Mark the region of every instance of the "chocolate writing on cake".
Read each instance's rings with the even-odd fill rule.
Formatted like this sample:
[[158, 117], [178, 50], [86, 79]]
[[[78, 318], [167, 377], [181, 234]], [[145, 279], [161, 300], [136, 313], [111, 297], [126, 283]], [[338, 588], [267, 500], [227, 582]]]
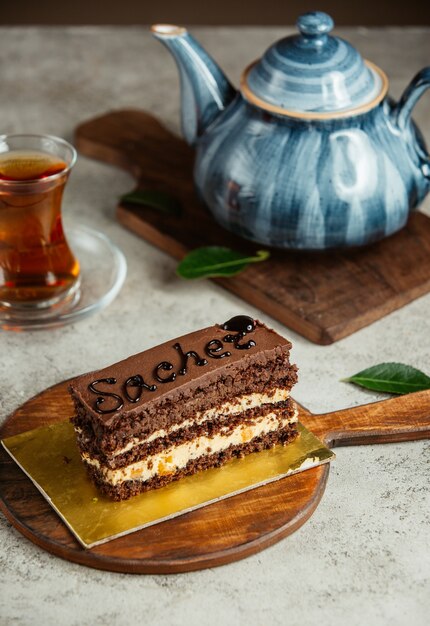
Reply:
[[[89, 391], [97, 396], [93, 407], [96, 412], [102, 414], [113, 413], [122, 409], [125, 401], [135, 403], [139, 401], [144, 391], [153, 392], [157, 389], [157, 384], [146, 382], [140, 374], [136, 374], [127, 378], [122, 385], [122, 395], [101, 389], [98, 385], [117, 385], [117, 379], [113, 377], [97, 379], [91, 382], [88, 386]], [[222, 339], [213, 339], [206, 343], [204, 350], [207, 357], [211, 359], [221, 359], [231, 357], [232, 351], [225, 348], [224, 343], [233, 344], [231, 349], [242, 350], [248, 350], [257, 345], [253, 339], [245, 340], [246, 336], [255, 330], [256, 323], [252, 318], [243, 315], [233, 317], [221, 326], [222, 330], [229, 331]], [[187, 376], [190, 363], [202, 368], [207, 365], [208, 361], [205, 357], [201, 357], [195, 350], [184, 351], [180, 343], [176, 342], [172, 347], [180, 354], [181, 362], [178, 370], [174, 372], [174, 365], [168, 361], [162, 361], [155, 366], [153, 372], [153, 379], [160, 384], [172, 383], [180, 376]], [[109, 399], [109, 408], [103, 408], [103, 404]]]

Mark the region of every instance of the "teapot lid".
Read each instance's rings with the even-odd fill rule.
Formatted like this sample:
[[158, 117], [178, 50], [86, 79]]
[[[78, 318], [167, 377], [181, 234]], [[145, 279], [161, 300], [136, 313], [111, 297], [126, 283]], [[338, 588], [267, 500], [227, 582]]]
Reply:
[[350, 44], [342, 39], [329, 34], [335, 24], [328, 14], [321, 12], [311, 12], [298, 17], [297, 24], [300, 34], [284, 38], [273, 44], [265, 53], [262, 58], [247, 68], [243, 74], [241, 88], [245, 98], [263, 108], [273, 112], [296, 117], [325, 118], [340, 117], [370, 109], [383, 99], [388, 89], [388, 81], [385, 74], [377, 66], [363, 59], [358, 51]]

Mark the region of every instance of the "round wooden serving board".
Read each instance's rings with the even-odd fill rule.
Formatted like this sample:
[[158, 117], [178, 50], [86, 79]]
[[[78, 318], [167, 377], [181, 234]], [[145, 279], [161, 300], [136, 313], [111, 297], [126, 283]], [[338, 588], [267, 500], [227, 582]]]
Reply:
[[[261, 550], [295, 531], [309, 518], [319, 503], [325, 488], [329, 471], [327, 464], [291, 476], [117, 539], [89, 550], [84, 550], [36, 488], [2, 448], [0, 452], [0, 506], [9, 521], [26, 537], [44, 549], [65, 559], [100, 569], [130, 573], [174, 573], [212, 567], [238, 560]], [[403, 441], [430, 437], [430, 390], [372, 404], [321, 415], [315, 415], [300, 407], [300, 417], [302, 423], [329, 446]], [[5, 438], [27, 430], [64, 420], [74, 412], [66, 381], [45, 391], [28, 401], [9, 417], [0, 431], [0, 437]]]

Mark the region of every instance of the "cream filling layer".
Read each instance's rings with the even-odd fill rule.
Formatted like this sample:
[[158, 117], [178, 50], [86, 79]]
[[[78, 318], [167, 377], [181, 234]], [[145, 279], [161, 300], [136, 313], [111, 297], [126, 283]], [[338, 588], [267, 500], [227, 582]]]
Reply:
[[122, 448], [112, 453], [112, 458], [121, 455], [139, 445], [151, 442], [159, 438], [167, 436], [176, 431], [195, 425], [199, 425], [214, 418], [218, 418], [222, 416], [235, 415], [247, 410], [259, 407], [264, 404], [275, 404], [287, 400], [291, 391], [281, 388], [277, 388], [269, 393], [254, 393], [238, 397], [235, 401], [226, 402], [218, 407], [209, 409], [205, 411], [198, 411], [192, 419], [188, 419], [178, 424], [174, 424], [168, 429], [161, 429], [144, 438], [134, 437]]
[[210, 438], [203, 436], [177, 446], [172, 446], [156, 454], [122, 468], [112, 469], [102, 467], [97, 459], [91, 457], [86, 453], [82, 453], [83, 460], [90, 465], [95, 466], [102, 474], [105, 481], [113, 486], [116, 486], [127, 480], [133, 480], [146, 481], [157, 475], [166, 475], [171, 474], [186, 466], [189, 461], [225, 450], [232, 445], [244, 444], [259, 436], [281, 429], [297, 421], [297, 408], [293, 416], [280, 420], [275, 412], [269, 413], [262, 417], [256, 419], [251, 426], [240, 424], [231, 432], [226, 425], [216, 436]]

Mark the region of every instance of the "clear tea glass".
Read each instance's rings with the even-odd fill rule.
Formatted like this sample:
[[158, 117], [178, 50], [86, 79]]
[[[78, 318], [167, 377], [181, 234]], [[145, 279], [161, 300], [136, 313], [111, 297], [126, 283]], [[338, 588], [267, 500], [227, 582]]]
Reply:
[[62, 139], [46, 135], [1, 135], [0, 140], [0, 310], [8, 309], [12, 315], [15, 310], [19, 316], [43, 314], [54, 308], [62, 308], [76, 302], [79, 297], [79, 264], [68, 245], [63, 229], [61, 210], [63, 192], [71, 170], [76, 160], [76, 151], [70, 144]]

